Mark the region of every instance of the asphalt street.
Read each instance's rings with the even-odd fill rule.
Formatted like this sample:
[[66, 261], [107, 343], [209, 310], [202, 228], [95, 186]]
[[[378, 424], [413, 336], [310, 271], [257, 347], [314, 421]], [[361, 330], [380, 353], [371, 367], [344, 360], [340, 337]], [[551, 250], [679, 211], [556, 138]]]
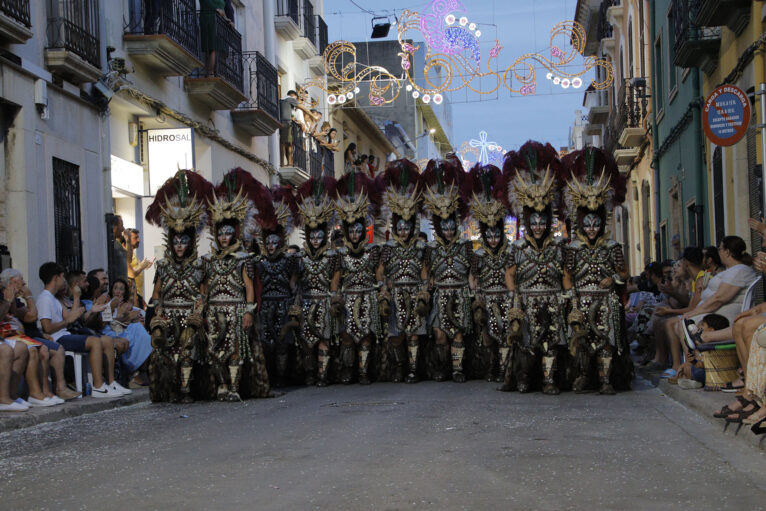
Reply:
[[610, 396], [566, 394], [555, 396], [495, 392], [494, 385], [486, 382], [353, 385], [295, 389], [273, 399], [231, 403], [202, 403], [190, 405], [135, 405], [0, 434], [0, 509], [242, 509], [265, 510], [535, 509], [706, 510], [766, 508], [766, 455], [720, 434], [720, 428], [668, 398], [640, 379], [633, 392]]

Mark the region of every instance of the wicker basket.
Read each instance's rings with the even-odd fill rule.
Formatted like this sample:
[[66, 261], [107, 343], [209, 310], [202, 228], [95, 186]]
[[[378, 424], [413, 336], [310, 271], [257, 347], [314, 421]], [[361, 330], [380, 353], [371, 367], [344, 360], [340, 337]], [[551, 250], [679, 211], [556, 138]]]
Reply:
[[705, 390], [719, 390], [729, 382], [734, 381], [739, 377], [738, 372], [738, 359], [735, 349], [713, 349], [713, 350], [701, 352], [703, 362], [705, 371]]

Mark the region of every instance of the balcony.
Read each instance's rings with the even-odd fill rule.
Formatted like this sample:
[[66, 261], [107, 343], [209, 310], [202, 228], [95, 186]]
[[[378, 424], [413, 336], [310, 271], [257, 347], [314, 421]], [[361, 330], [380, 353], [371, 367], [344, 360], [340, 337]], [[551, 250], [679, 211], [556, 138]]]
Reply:
[[[299, 186], [311, 177], [307, 165], [307, 150], [306, 152], [307, 141], [306, 136], [300, 127], [297, 123], [291, 122], [289, 128], [292, 141], [292, 151], [291, 156], [292, 160], [287, 162], [281, 162], [286, 164], [281, 166], [279, 172], [280, 180], [285, 183], [288, 183], [294, 186]], [[280, 140], [280, 144], [287, 143], [283, 140]]]
[[643, 125], [643, 121], [647, 111], [647, 100], [642, 90], [632, 85], [629, 80], [625, 80], [618, 93], [617, 127], [618, 141], [619, 145], [626, 149], [639, 147], [644, 139], [645, 133]]
[[632, 148], [622, 148], [613, 150], [613, 155], [620, 171], [620, 172], [625, 173], [629, 171], [635, 160], [640, 155], [640, 150], [637, 146]]
[[701, 0], [671, 0], [671, 12], [675, 41], [675, 56], [673, 61], [674, 65], [685, 68], [697, 67], [707, 74], [711, 74], [717, 68], [717, 58], [721, 40], [719, 27], [705, 27], [697, 25], [696, 20], [699, 11]]
[[598, 106], [593, 106], [589, 109], [588, 116], [588, 123], [592, 125], [597, 125], [604, 124], [607, 122], [610, 110], [608, 105], [600, 105]]
[[241, 34], [221, 15], [215, 11], [199, 11], [200, 38], [202, 55], [206, 62], [206, 66], [197, 69], [184, 79], [184, 89], [189, 95], [197, 98], [206, 103], [214, 110], [229, 110], [248, 100], [244, 92], [244, 79], [241, 40]]
[[51, 72], [76, 84], [96, 81], [103, 75], [100, 68], [98, 0], [49, 0], [48, 5], [47, 34], [47, 45], [45, 49], [45, 63]]
[[253, 136], [267, 136], [273, 134], [281, 125], [279, 118], [278, 75], [277, 69], [259, 52], [246, 52], [241, 56], [248, 79], [245, 83], [248, 99], [231, 112], [232, 120], [236, 126]]
[[315, 17], [313, 11], [313, 6], [309, 0], [302, 0], [302, 8], [301, 17], [302, 27], [301, 36], [293, 40], [293, 50], [301, 57], [305, 59], [310, 59], [316, 56], [318, 50], [316, 40], [317, 34], [315, 24]]
[[745, 29], [749, 22], [753, 2], [750, 0], [703, 0], [699, 2], [699, 9], [694, 20], [697, 26], [714, 27], [727, 25], [737, 36]]
[[620, 0], [612, 0], [606, 11], [607, 19], [612, 26], [618, 26], [622, 25], [624, 17], [625, 11], [625, 7], [622, 5]]
[[602, 55], [610, 55], [614, 58], [615, 46], [615, 41], [613, 33], [613, 27], [609, 19], [608, 12], [615, 0], [603, 0], [600, 5], [599, 9], [598, 30], [599, 52]]
[[147, 11], [145, 2], [130, 4], [130, 19], [123, 36], [126, 51], [132, 60], [148, 67], [159, 76], [186, 76], [203, 65], [200, 50], [199, 27], [194, 0], [170, 0], [162, 3], [154, 2], [155, 9]]
[[327, 26], [322, 17], [316, 14], [315, 25], [316, 36], [315, 38], [318, 55], [314, 56], [309, 59], [309, 67], [311, 71], [317, 75], [322, 76], [325, 74], [323, 53], [328, 45], [328, 33]]
[[289, 41], [296, 39], [301, 36], [301, 24], [299, 8], [299, 0], [276, 0], [277, 4], [277, 10], [275, 18], [275, 28], [277, 33]]
[[0, 40], [16, 44], [21, 44], [32, 37], [30, 11], [30, 0], [0, 0]]

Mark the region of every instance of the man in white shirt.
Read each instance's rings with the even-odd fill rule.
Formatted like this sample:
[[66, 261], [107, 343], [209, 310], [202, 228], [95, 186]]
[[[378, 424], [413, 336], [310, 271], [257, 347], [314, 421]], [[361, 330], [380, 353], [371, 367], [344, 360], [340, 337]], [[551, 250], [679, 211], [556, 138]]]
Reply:
[[84, 308], [80, 306], [71, 310], [64, 310], [61, 302], [55, 297], [62, 288], [66, 288], [65, 270], [62, 266], [54, 262], [46, 262], [39, 268], [39, 276], [45, 287], [36, 300], [40, 329], [69, 351], [89, 354], [89, 361], [93, 377], [93, 383], [92, 396], [98, 398], [108, 398], [119, 397], [124, 394], [116, 387], [113, 374], [107, 374], [105, 383], [103, 373], [103, 356], [115, 358], [113, 345], [106, 348], [98, 336], [75, 335], [68, 331], [67, 327], [76, 321], [84, 313]]

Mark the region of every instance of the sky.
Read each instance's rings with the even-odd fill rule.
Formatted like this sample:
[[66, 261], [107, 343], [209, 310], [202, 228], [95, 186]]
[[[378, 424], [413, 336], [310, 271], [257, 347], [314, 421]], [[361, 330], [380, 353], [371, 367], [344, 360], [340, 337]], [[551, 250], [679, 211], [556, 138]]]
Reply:
[[[536, 69], [537, 79], [537, 94], [525, 96], [510, 93], [502, 85], [497, 93], [484, 96], [462, 92], [453, 93], [453, 145], [458, 148], [462, 142], [477, 138], [481, 129], [487, 132], [490, 140], [498, 143], [504, 150], [515, 149], [530, 139], [548, 142], [557, 148], [568, 145], [569, 129], [574, 120], [576, 109], [582, 109], [583, 93], [593, 76], [592, 72], [583, 75], [584, 85], [579, 89], [563, 89], [546, 79], [547, 71], [539, 65]], [[475, 21], [481, 31], [482, 67], [496, 38], [503, 47], [496, 60], [500, 73], [521, 55], [529, 53], [540, 53], [550, 58], [550, 31], [558, 22], [573, 19], [576, 0], [461, 0], [470, 23]], [[324, 0], [324, 17], [328, 26], [329, 40], [370, 41], [372, 15], [395, 17], [405, 10], [429, 12], [431, 0]], [[581, 68], [584, 59], [578, 55], [572, 65]], [[396, 40], [396, 31], [393, 25], [387, 40]]]

